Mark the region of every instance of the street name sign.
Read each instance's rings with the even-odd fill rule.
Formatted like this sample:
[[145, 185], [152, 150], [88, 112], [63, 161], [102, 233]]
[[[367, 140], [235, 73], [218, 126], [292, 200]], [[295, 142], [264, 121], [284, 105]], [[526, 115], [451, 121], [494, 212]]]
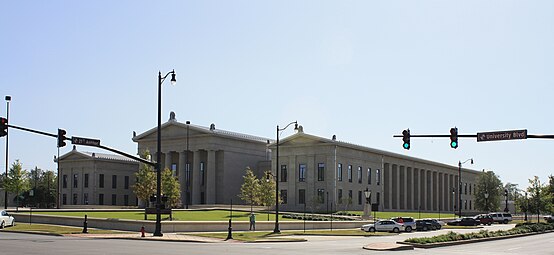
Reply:
[[523, 139], [527, 139], [527, 131], [526, 129], [524, 130], [519, 130], [501, 131], [487, 132], [477, 133], [477, 142], [489, 141], [508, 140]]
[[84, 138], [78, 137], [74, 137], [73, 135], [72, 140], [72, 144], [82, 145], [93, 146], [100, 146], [100, 140], [96, 139]]

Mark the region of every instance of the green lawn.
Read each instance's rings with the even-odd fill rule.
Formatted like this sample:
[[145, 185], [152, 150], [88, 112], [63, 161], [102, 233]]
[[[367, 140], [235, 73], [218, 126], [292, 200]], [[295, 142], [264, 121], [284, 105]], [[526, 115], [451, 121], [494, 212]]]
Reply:
[[[84, 217], [85, 214], [90, 218], [110, 218], [119, 219], [140, 220], [144, 220], [144, 212], [93, 212], [95, 211], [84, 212], [51, 211], [53, 212], [32, 212], [36, 214], [54, 215], [67, 216]], [[228, 221], [230, 217], [229, 211], [225, 210], [207, 210], [203, 211], [173, 211], [173, 220], [186, 221]], [[249, 212], [239, 211], [233, 211], [232, 219], [239, 221], [248, 221]], [[264, 213], [256, 213], [256, 221], [268, 221], [268, 215]], [[283, 218], [280, 214], [279, 221], [294, 221], [294, 219]], [[155, 221], [155, 214], [148, 214], [148, 220]], [[269, 221], [275, 221], [275, 215], [273, 214], [269, 214]], [[162, 220], [169, 220], [169, 215], [162, 215]]]
[[[20, 223], [12, 227], [7, 227], [6, 230], [11, 231], [21, 232], [25, 231], [34, 232], [46, 233], [59, 234], [78, 234], [82, 233], [83, 227], [74, 227], [54, 225], [43, 224], [39, 224], [35, 223], [35, 224]], [[129, 233], [127, 232], [118, 231], [95, 229], [89, 228], [88, 231], [89, 234], [100, 234]]]
[[[376, 217], [379, 219], [388, 219], [394, 217], [412, 217], [416, 219], [420, 219], [430, 218], [437, 219], [452, 218], [456, 218], [455, 214], [449, 213], [440, 213], [442, 214], [434, 213], [428, 213], [420, 212], [422, 213], [414, 212], [375, 212]], [[348, 211], [348, 213], [352, 213], [354, 214], [361, 215], [364, 213], [361, 211]], [[373, 217], [374, 213], [372, 211], [371, 216]]]

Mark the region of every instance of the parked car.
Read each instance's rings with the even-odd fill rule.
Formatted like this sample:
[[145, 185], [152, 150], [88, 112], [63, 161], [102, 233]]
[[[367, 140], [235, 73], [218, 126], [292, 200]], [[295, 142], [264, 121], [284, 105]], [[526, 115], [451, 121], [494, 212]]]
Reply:
[[463, 218], [459, 218], [455, 220], [451, 221], [447, 223], [448, 225], [457, 226], [476, 226], [480, 224], [480, 222], [470, 217], [465, 217]]
[[506, 224], [512, 221], [512, 215], [509, 213], [496, 212], [494, 213], [489, 213], [489, 214], [493, 219], [494, 222], [498, 223], [502, 223]]
[[416, 229], [416, 224], [415, 220], [411, 217], [396, 217], [390, 219], [393, 220], [397, 222], [397, 223], [404, 224], [405, 228], [404, 232], [410, 232], [415, 229]]
[[15, 218], [8, 213], [7, 211], [3, 210], [1, 211], [0, 212], [0, 229], [2, 229], [7, 226], [15, 226]]
[[485, 225], [491, 225], [494, 221], [492, 217], [490, 215], [486, 214], [479, 214], [479, 215], [472, 217], [476, 220], [480, 222], [480, 224]]
[[554, 223], [554, 217], [551, 215], [546, 215], [548, 216], [544, 216], [544, 219], [549, 223]]
[[396, 222], [392, 220], [381, 220], [371, 224], [362, 225], [361, 230], [368, 232], [382, 231], [393, 232], [397, 233], [401, 231], [404, 231], [404, 225]]
[[443, 227], [442, 226], [438, 220], [434, 219], [423, 219], [423, 221], [428, 222], [431, 226], [431, 230], [439, 230]]
[[416, 220], [416, 230], [419, 231], [425, 231], [432, 230], [432, 224], [430, 222], [422, 220]]

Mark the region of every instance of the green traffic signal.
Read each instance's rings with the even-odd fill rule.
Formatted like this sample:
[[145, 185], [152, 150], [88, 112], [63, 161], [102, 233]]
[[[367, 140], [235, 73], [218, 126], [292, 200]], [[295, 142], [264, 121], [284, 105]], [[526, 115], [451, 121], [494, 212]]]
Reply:
[[404, 143], [403, 145], [404, 149], [409, 149], [410, 148], [410, 144], [408, 143]]
[[410, 131], [408, 128], [407, 130], [403, 130], [402, 134], [403, 136], [403, 148], [407, 150], [411, 149], [410, 148]]
[[452, 148], [456, 149], [458, 146], [458, 129], [455, 127], [450, 129], [450, 138], [451, 142], [450, 144], [451, 148]]
[[458, 143], [454, 141], [451, 142], [451, 147], [453, 148], [457, 148], [458, 147]]

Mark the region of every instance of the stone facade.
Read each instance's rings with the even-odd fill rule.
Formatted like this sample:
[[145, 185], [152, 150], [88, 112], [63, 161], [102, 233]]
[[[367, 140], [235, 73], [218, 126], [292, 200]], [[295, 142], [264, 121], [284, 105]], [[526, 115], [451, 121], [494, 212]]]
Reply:
[[120, 207], [137, 205], [137, 199], [132, 190], [132, 186], [135, 182], [135, 173], [138, 171], [139, 163], [133, 160], [117, 155], [76, 151], [75, 146], [73, 150], [59, 158], [59, 165], [60, 175], [59, 184], [60, 195], [59, 199], [61, 208], [74, 206], [103, 205], [116, 206]]

